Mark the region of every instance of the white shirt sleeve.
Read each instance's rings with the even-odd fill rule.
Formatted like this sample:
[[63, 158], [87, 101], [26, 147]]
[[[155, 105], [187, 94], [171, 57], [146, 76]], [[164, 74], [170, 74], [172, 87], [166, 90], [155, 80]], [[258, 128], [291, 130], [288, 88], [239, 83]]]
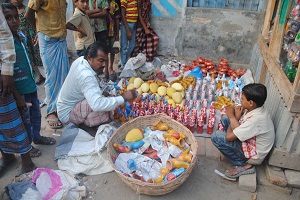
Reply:
[[259, 126], [256, 122], [255, 124], [255, 120], [253, 118], [246, 121], [239, 126], [233, 130], [233, 132], [237, 137], [240, 141], [244, 141], [249, 139], [259, 134], [259, 130], [258, 126]]
[[96, 77], [94, 76], [88, 75], [90, 76], [80, 76], [79, 79], [80, 86], [85, 98], [92, 109], [94, 111], [111, 111], [115, 109], [118, 106], [124, 103], [124, 100], [122, 96], [114, 97], [106, 97], [102, 96], [102, 92], [100, 88]]

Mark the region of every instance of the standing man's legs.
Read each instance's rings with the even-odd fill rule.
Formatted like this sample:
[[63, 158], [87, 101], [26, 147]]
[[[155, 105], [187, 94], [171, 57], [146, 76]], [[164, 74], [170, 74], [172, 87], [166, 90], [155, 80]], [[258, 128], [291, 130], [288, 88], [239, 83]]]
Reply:
[[51, 38], [41, 32], [38, 33], [39, 40], [40, 52], [44, 67], [45, 67], [46, 78], [45, 85], [45, 90], [47, 102], [47, 120], [51, 128], [61, 128], [62, 126], [61, 122], [58, 120], [56, 112], [56, 105], [58, 94], [67, 75], [69, 70], [69, 63], [67, 51], [67, 46], [65, 38]]

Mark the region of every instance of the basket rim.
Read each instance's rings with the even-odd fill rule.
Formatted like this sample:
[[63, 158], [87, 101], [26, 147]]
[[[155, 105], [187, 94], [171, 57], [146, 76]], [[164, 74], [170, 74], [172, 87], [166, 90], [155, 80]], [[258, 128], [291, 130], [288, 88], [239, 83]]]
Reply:
[[[165, 119], [182, 126], [183, 129], [190, 134], [189, 137], [192, 136], [191, 140], [194, 140], [195, 150], [197, 152], [193, 152], [193, 155], [192, 160], [188, 167], [185, 171], [180, 177], [185, 174], [188, 170], [192, 170], [196, 163], [197, 159], [197, 155], [198, 145], [194, 135], [193, 134], [188, 128], [178, 122], [167, 115], [162, 113], [158, 113], [158, 114], [149, 115], [145, 116], [140, 116], [129, 121], [123, 124], [114, 132], [110, 138], [107, 143], [107, 147], [113, 144], [111, 144], [114, 137], [115, 137], [119, 130], [130, 124], [132, 124], [144, 119], [149, 118], [156, 117], [158, 122], [160, 118], [165, 118]], [[155, 183], [144, 182], [133, 178], [125, 176], [122, 172], [117, 169], [111, 157], [110, 152], [110, 148], [107, 148], [107, 157], [111, 165], [115, 172], [119, 175], [121, 179], [124, 179], [138, 185], [147, 186], [154, 187], [152, 186], [157, 186], [157, 187], [171, 184], [180, 181], [178, 178], [177, 180], [177, 178], [167, 182]]]

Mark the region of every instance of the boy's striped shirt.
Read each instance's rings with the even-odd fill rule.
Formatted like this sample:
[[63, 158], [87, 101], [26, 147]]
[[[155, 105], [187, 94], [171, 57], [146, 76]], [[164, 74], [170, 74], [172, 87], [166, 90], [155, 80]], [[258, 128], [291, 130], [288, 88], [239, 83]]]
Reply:
[[126, 21], [132, 23], [133, 23], [137, 22], [138, 16], [138, 5], [137, 0], [121, 0], [121, 7], [124, 7], [126, 10]]

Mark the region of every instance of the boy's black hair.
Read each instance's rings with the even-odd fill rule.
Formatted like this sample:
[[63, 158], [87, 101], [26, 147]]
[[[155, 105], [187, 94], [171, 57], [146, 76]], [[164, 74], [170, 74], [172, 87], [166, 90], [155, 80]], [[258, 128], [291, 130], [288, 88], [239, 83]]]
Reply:
[[262, 84], [258, 83], [255, 83], [246, 85], [243, 89], [242, 88], [243, 93], [249, 102], [249, 100], [251, 100], [256, 103], [257, 108], [258, 107], [261, 107], [264, 103], [267, 97], [267, 91], [266, 87]]
[[2, 9], [3, 11], [7, 9], [12, 10], [16, 10], [18, 13], [17, 9], [18, 8], [11, 3], [9, 2], [6, 3], [2, 3]]
[[87, 58], [88, 56], [92, 58], [93, 58], [97, 57], [98, 51], [99, 50], [105, 53], [106, 54], [110, 53], [108, 51], [108, 49], [107, 44], [106, 44], [102, 42], [98, 41], [94, 43], [89, 46], [85, 51], [84, 57], [87, 61]]

